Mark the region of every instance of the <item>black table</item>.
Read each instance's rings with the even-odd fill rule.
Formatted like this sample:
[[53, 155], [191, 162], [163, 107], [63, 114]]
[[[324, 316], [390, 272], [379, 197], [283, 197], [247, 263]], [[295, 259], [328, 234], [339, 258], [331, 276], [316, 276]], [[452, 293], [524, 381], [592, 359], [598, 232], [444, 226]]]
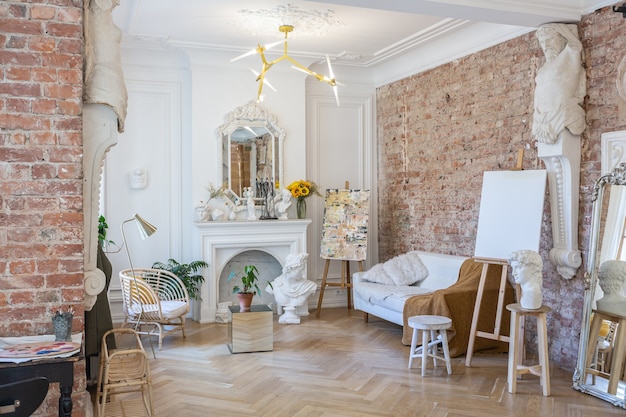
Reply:
[[72, 402], [71, 395], [73, 386], [74, 374], [74, 363], [81, 359], [81, 355], [77, 354], [67, 358], [56, 358], [18, 363], [0, 363], [0, 384], [4, 384], [37, 377], [46, 377], [50, 383], [59, 382], [61, 394], [59, 400], [59, 417], [71, 417], [72, 407]]

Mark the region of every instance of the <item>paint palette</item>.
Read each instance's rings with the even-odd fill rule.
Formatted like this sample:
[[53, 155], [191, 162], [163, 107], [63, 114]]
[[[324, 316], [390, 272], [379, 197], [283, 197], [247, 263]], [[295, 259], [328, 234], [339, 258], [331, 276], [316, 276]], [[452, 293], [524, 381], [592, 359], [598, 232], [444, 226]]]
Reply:
[[76, 352], [78, 352], [80, 348], [80, 343], [74, 342], [57, 341], [44, 342], [28, 343], [16, 345], [4, 349], [0, 349], [0, 358], [32, 358], [56, 356]]

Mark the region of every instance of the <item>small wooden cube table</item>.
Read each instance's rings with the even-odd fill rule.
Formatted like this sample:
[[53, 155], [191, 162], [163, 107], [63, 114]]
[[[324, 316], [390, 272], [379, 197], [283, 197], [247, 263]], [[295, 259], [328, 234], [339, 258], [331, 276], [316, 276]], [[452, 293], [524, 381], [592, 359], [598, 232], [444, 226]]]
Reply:
[[240, 311], [239, 306], [229, 306], [232, 318], [229, 327], [229, 350], [233, 353], [268, 351], [273, 350], [273, 313], [271, 308], [266, 305], [252, 305], [249, 311]]

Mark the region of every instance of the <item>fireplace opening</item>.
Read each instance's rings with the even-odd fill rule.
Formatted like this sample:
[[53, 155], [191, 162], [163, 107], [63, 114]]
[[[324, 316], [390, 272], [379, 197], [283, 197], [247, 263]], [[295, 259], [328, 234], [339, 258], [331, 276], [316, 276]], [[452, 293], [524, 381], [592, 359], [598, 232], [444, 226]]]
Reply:
[[[253, 299], [253, 304], [268, 304], [276, 313], [276, 308], [274, 304], [274, 297], [266, 291], [267, 283], [272, 281], [282, 274], [282, 267], [278, 260], [268, 253], [260, 250], [247, 250], [236, 255], [228, 261], [220, 273], [219, 284], [219, 303], [224, 302], [231, 301], [232, 305], [238, 305], [236, 294], [231, 293], [233, 286], [237, 284], [241, 286], [241, 282], [240, 278], [243, 274], [245, 265], [255, 265], [259, 272], [259, 278], [258, 283], [262, 295], [256, 294]], [[227, 280], [232, 270], [236, 276], [230, 281]]]

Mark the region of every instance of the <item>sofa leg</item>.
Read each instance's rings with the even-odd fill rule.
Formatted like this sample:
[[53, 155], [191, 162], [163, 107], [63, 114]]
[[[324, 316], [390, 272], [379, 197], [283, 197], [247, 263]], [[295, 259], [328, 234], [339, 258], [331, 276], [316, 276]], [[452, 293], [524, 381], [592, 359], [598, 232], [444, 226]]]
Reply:
[[363, 313], [364, 321], [366, 323], [368, 323], [368, 320], [369, 314], [366, 312]]

